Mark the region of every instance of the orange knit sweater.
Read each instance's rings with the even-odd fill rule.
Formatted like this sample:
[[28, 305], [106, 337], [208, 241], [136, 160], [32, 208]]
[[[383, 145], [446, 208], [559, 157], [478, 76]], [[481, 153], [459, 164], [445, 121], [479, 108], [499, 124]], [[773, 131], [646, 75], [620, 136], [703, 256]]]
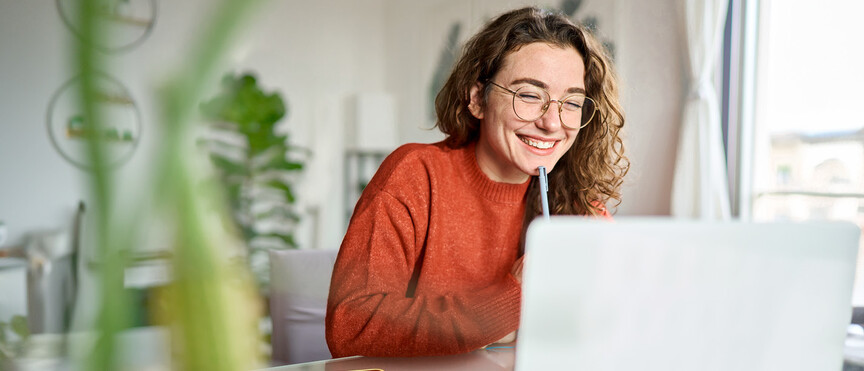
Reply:
[[491, 181], [477, 166], [473, 145], [453, 150], [442, 143], [404, 145], [388, 156], [364, 191], [356, 206], [334, 268], [326, 317], [326, 337], [332, 356], [411, 356], [452, 354], [472, 351], [500, 339], [518, 328], [521, 288], [510, 272], [516, 259], [524, 210], [524, 199], [528, 184], [507, 184]]
[[[413, 356], [454, 354], [472, 351], [498, 340], [518, 328], [520, 309], [521, 287], [510, 272], [517, 257], [528, 184], [505, 184], [490, 180], [477, 165], [474, 144], [454, 150], [441, 143], [404, 145], [388, 156], [364, 191], [356, 206], [334, 268], [326, 314], [326, 340], [333, 356]], [[610, 218], [606, 208], [598, 205], [602, 217]]]

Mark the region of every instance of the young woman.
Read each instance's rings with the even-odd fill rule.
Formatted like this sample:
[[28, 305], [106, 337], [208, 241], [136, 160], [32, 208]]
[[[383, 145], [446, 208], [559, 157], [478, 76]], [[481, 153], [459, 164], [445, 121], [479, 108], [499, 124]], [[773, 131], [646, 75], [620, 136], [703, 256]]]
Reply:
[[619, 198], [621, 179], [629, 167], [619, 135], [624, 119], [617, 97], [616, 78], [606, 50], [585, 28], [575, 25], [563, 16], [535, 8], [524, 8], [500, 15], [469, 40], [450, 77], [436, 99], [437, 127], [446, 134], [446, 141], [433, 144], [405, 144], [386, 158], [356, 205], [333, 272], [326, 319], [327, 341], [333, 356], [403, 356], [438, 355], [468, 352], [493, 343], [514, 341], [519, 322], [521, 288], [522, 242], [527, 224], [539, 214], [538, 166], [544, 166], [549, 172], [551, 213], [610, 217], [604, 203]]

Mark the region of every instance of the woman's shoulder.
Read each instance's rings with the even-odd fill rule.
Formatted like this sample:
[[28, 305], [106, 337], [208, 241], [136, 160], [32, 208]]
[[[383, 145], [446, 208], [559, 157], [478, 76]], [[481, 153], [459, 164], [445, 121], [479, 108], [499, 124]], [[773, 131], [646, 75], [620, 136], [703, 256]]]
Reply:
[[429, 144], [417, 143], [410, 143], [402, 145], [392, 152], [384, 159], [370, 185], [380, 188], [384, 188], [388, 185], [422, 182], [427, 183], [429, 177], [434, 176], [438, 169], [449, 164], [454, 151], [442, 142]]
[[447, 159], [451, 157], [454, 150], [448, 147], [442, 142], [429, 144], [419, 143], [413, 143], [403, 144], [386, 157], [379, 168], [379, 171], [391, 171], [397, 168], [400, 172], [405, 171], [411, 172], [428, 170], [430, 166], [440, 165], [447, 162]]
[[421, 161], [443, 157], [445, 157], [453, 150], [441, 142], [435, 143], [409, 143], [401, 145], [389, 155], [385, 161], [394, 161], [398, 163], [404, 162]]

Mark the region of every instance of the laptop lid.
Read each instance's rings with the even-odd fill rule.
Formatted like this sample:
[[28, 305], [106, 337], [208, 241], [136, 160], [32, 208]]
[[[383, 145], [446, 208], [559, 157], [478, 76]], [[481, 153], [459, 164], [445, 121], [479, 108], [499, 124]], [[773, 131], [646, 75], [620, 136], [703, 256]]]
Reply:
[[843, 343], [851, 312], [851, 295], [860, 229], [851, 223], [835, 222], [766, 224], [762, 223], [720, 222], [716, 223], [662, 219], [619, 219], [609, 222], [573, 217], [553, 217], [550, 222], [536, 221], [529, 228], [526, 239], [522, 313], [516, 357], [516, 370], [786, 370], [839, 370], [842, 366]]

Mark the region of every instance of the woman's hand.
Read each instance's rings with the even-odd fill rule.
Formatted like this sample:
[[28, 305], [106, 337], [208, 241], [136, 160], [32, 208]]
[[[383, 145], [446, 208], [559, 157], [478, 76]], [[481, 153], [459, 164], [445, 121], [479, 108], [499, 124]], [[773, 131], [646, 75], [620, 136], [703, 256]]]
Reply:
[[513, 331], [505, 336], [494, 343], [492, 344], [500, 344], [511, 343], [515, 341], [517, 332]]
[[523, 256], [517, 259], [511, 269], [511, 273], [517, 281], [521, 284], [522, 282], [522, 274], [524, 255]]

